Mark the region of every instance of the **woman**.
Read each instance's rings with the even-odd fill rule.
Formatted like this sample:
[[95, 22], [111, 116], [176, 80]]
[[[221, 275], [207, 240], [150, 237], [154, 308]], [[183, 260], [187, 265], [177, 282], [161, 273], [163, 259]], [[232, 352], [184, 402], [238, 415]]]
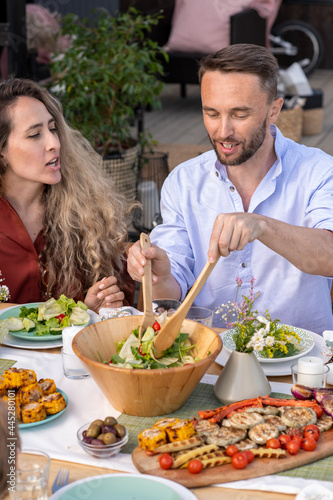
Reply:
[[83, 300], [88, 307], [97, 312], [102, 307], [118, 307], [133, 302], [135, 284], [128, 275], [124, 265], [124, 246], [126, 239], [126, 218], [128, 206], [124, 198], [117, 193], [112, 183], [103, 176], [100, 157], [78, 131], [71, 129], [64, 119], [60, 103], [46, 90], [31, 80], [11, 79], [0, 83], [0, 268], [5, 285], [9, 288], [11, 302], [20, 303], [43, 301], [61, 294]]

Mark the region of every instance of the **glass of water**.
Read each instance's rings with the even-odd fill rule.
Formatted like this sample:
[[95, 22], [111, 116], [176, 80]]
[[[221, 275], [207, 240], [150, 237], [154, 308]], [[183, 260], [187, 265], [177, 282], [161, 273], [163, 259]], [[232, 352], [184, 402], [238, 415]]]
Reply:
[[12, 482], [15, 484], [10, 484], [9, 490], [11, 500], [48, 500], [48, 484], [50, 465], [50, 458], [48, 454], [38, 450], [23, 450], [17, 453], [15, 467], [15, 478]]
[[210, 308], [195, 306], [191, 306], [186, 316], [186, 319], [192, 320], [205, 325], [211, 328], [212, 327], [213, 319], [213, 312]]

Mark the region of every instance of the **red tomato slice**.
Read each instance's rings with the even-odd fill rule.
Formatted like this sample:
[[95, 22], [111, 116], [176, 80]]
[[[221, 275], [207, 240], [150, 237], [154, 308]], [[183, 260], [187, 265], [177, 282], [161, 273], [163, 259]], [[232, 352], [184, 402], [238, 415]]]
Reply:
[[155, 321], [152, 326], [152, 328], [153, 328], [155, 332], [160, 330], [161, 328], [160, 324], [156, 321]]
[[62, 313], [57, 316], [56, 317], [59, 321], [59, 325], [61, 322], [66, 316], [66, 315]]

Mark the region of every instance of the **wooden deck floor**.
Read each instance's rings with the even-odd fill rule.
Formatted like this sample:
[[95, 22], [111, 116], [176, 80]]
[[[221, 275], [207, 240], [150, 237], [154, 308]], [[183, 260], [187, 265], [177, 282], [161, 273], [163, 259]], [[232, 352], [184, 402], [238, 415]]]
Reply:
[[[150, 131], [155, 140], [162, 145], [168, 144], [172, 144], [176, 147], [182, 145], [193, 146], [189, 151], [197, 149], [194, 146], [199, 147], [204, 151], [211, 147], [202, 119], [200, 93], [198, 85], [187, 85], [187, 98], [180, 98], [180, 86], [175, 84], [165, 86], [162, 95], [162, 108], [145, 113], [145, 128]], [[320, 134], [308, 136], [303, 136], [300, 142], [307, 145], [320, 148], [327, 153], [333, 155], [333, 70], [316, 70], [313, 74], [309, 76], [309, 81], [313, 89], [322, 89], [324, 97], [324, 109], [323, 130]]]

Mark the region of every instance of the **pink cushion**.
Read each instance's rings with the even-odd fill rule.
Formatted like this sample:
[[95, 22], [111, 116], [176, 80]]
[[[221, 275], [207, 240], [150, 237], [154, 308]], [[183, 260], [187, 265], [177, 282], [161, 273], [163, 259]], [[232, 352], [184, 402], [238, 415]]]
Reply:
[[267, 33], [268, 33], [275, 19], [282, 0], [182, 0], [176, 0], [172, 21], [172, 27], [169, 39], [165, 47], [166, 51], [197, 52], [207, 54], [212, 53], [230, 44], [230, 16], [239, 12], [247, 8], [255, 8], [261, 16], [267, 18]]

